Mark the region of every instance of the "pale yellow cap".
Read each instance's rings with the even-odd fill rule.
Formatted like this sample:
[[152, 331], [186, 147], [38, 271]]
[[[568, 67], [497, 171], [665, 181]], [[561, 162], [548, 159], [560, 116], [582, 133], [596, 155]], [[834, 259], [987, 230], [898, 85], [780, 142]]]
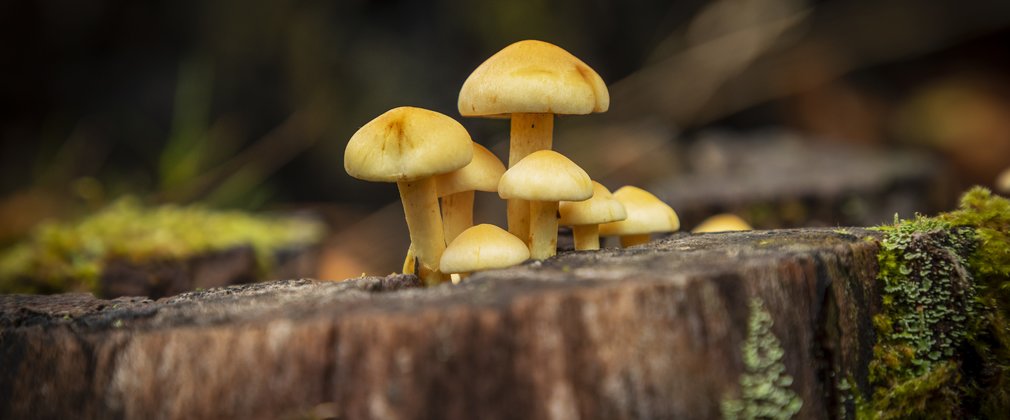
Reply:
[[737, 216], [732, 214], [717, 214], [706, 219], [691, 232], [698, 233], [724, 232], [729, 231], [743, 231], [752, 230], [752, 227], [743, 220]]
[[386, 182], [409, 181], [454, 171], [466, 165], [471, 161], [473, 153], [472, 141], [466, 129], [451, 117], [429, 110], [412, 107], [400, 107], [388, 111], [361, 127], [350, 139], [345, 150], [344, 165], [346, 172], [353, 177], [369, 181]]
[[589, 225], [605, 223], [624, 220], [627, 216], [624, 206], [615, 198], [606, 187], [597, 182], [593, 181], [593, 195], [590, 199], [578, 202], [566, 201], [559, 203], [559, 211], [560, 215], [559, 224], [566, 226]]
[[613, 193], [614, 197], [624, 205], [627, 215], [625, 220], [600, 225], [600, 234], [605, 236], [632, 235], [676, 231], [680, 228], [679, 218], [672, 208], [647, 191], [633, 186], [624, 186]]
[[582, 61], [562, 48], [543, 41], [525, 40], [510, 45], [492, 56], [483, 63], [467, 78], [461, 89], [458, 102], [459, 113], [464, 116], [500, 116], [515, 113], [543, 113], [577, 115], [608, 111], [610, 99], [606, 84], [598, 74]]
[[473, 158], [470, 163], [458, 170], [445, 174], [437, 176], [437, 195], [441, 197], [465, 191], [478, 191], [493, 192], [497, 191], [499, 180], [505, 170], [504, 164], [492, 153], [480, 144], [473, 143]]
[[584, 170], [563, 155], [550, 150], [540, 150], [525, 157], [510, 168], [502, 175], [498, 187], [499, 196], [504, 199], [518, 199], [540, 201], [581, 201], [590, 198], [593, 193], [592, 181]]
[[996, 181], [996, 190], [1004, 194], [1010, 194], [1010, 167], [1001, 173], [998, 177]]
[[496, 226], [488, 224], [481, 224], [469, 228], [458, 235], [447, 247], [442, 255], [440, 262], [440, 271], [447, 273], [465, 273], [482, 270], [509, 267], [526, 261], [530, 256], [529, 250], [523, 241], [506, 231]]

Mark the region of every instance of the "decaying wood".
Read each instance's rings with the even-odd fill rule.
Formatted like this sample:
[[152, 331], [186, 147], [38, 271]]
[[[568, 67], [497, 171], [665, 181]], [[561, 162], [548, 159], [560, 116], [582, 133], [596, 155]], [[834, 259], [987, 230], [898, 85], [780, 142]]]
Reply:
[[641, 247], [565, 253], [543, 262], [474, 275], [462, 284], [421, 289], [415, 276], [366, 277], [338, 283], [295, 280], [243, 285], [189, 293], [155, 301], [138, 298], [99, 300], [88, 295], [0, 296], [0, 418], [267, 418], [332, 415], [342, 418], [506, 418], [529, 419], [602, 418], [718, 418], [721, 399], [738, 395], [742, 344], [747, 335], [748, 301], [760, 297], [774, 319], [773, 331], [785, 350], [785, 369], [795, 380], [792, 388], [803, 400], [801, 418], [822, 418], [838, 411], [837, 379], [851, 377], [864, 385], [873, 337], [870, 320], [879, 303], [875, 278], [877, 244], [865, 230], [797, 230], [676, 236]]

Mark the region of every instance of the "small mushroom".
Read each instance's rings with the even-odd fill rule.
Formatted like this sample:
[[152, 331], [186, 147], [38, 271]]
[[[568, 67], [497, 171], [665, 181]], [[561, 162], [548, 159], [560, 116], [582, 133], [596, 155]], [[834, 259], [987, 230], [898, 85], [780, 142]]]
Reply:
[[593, 193], [593, 184], [587, 173], [573, 162], [559, 153], [548, 150], [542, 150], [530, 154], [504, 173], [499, 183], [498, 190], [500, 197], [504, 199], [520, 199], [530, 201], [531, 222], [530, 229], [530, 252], [532, 258], [540, 260], [556, 254], [558, 219], [558, 201], [582, 201], [590, 198]]
[[[552, 148], [554, 115], [581, 115], [608, 111], [610, 99], [606, 84], [598, 74], [582, 61], [564, 49], [546, 42], [534, 40], [524, 40], [512, 44], [493, 55], [474, 70], [464, 83], [459, 94], [458, 108], [461, 115], [469, 117], [511, 117], [511, 130], [509, 168], [537, 150], [548, 150]], [[518, 237], [527, 239], [531, 215], [528, 202], [513, 199], [508, 201], [508, 230]]]
[[590, 199], [579, 202], [571, 202], [567, 201], [559, 203], [559, 211], [560, 215], [559, 224], [566, 226], [572, 226], [575, 246], [575, 250], [596, 250], [600, 248], [599, 237], [599, 224], [624, 220], [627, 216], [624, 206], [617, 200], [613, 196], [607, 188], [598, 182], [593, 181], [593, 195]]
[[436, 178], [438, 194], [442, 201], [441, 206], [446, 243], [452, 242], [463, 230], [473, 226], [473, 213], [474, 191], [496, 192], [499, 180], [505, 170], [503, 163], [492, 153], [487, 149], [479, 144], [473, 142], [473, 158], [468, 165], [458, 170], [446, 174], [440, 175]]
[[995, 185], [997, 191], [1003, 194], [1010, 194], [1010, 168], [1007, 168], [997, 177]]
[[614, 192], [613, 196], [624, 205], [627, 215], [625, 220], [600, 225], [600, 234], [606, 236], [620, 236], [621, 246], [626, 247], [647, 243], [650, 239], [650, 233], [671, 232], [678, 230], [680, 226], [679, 218], [672, 208], [647, 191], [633, 186], [624, 186]]
[[350, 139], [345, 150], [344, 167], [348, 174], [359, 179], [380, 182], [396, 182], [400, 193], [413, 250], [419, 261], [418, 274], [426, 284], [436, 284], [445, 280], [438, 266], [445, 244], [444, 235], [436, 193], [435, 175], [451, 172], [463, 167], [471, 161], [473, 153], [472, 141], [465, 128], [452, 118], [436, 112], [414, 107], [399, 107], [382, 114], [360, 128]]
[[488, 224], [482, 224], [466, 229], [451, 242], [442, 255], [440, 265], [444, 272], [458, 274], [462, 277], [474, 271], [509, 267], [526, 261], [530, 257], [530, 253], [526, 245], [523, 241], [506, 231], [496, 226]]
[[736, 215], [728, 214], [720, 214], [709, 217], [692, 230], [693, 233], [709, 233], [716, 232], [739, 231], [745, 231], [752, 230], [752, 227]]

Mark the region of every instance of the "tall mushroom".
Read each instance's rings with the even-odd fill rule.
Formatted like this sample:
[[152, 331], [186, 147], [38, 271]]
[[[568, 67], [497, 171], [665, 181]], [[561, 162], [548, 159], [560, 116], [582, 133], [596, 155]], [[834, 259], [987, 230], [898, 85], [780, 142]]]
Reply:
[[[511, 117], [511, 132], [509, 162], [509, 168], [534, 151], [552, 149], [554, 115], [580, 115], [608, 111], [610, 98], [606, 85], [598, 74], [582, 61], [560, 47], [542, 41], [526, 40], [511, 44], [489, 58], [474, 70], [462, 86], [458, 101], [458, 108], [461, 115], [469, 117]], [[508, 201], [508, 230], [518, 237], [527, 239], [530, 214], [528, 202], [513, 199]]]
[[496, 226], [488, 224], [481, 224], [467, 229], [448, 245], [441, 259], [441, 266], [446, 273], [458, 274], [462, 277], [474, 271], [508, 267], [521, 263], [529, 258], [530, 254], [525, 242], [504, 230]]
[[590, 199], [579, 202], [564, 201], [559, 204], [560, 224], [564, 226], [572, 226], [575, 248], [577, 250], [595, 250], [600, 248], [599, 235], [599, 224], [623, 220], [627, 217], [624, 206], [614, 198], [608, 189], [600, 183], [593, 181], [593, 195]]
[[594, 192], [592, 182], [586, 172], [570, 160], [557, 152], [542, 149], [527, 156], [503, 174], [499, 183], [498, 190], [500, 197], [504, 199], [521, 199], [530, 201], [531, 214], [530, 235], [530, 252], [533, 259], [545, 259], [556, 254], [558, 219], [558, 201], [582, 201], [590, 198]]
[[473, 158], [469, 164], [458, 170], [436, 177], [437, 195], [442, 198], [441, 207], [446, 242], [451, 243], [460, 233], [473, 225], [473, 204], [475, 191], [496, 192], [499, 180], [505, 170], [503, 163], [492, 153], [487, 149], [479, 144], [473, 142]]
[[621, 246], [626, 247], [647, 243], [650, 239], [650, 233], [669, 232], [678, 230], [680, 226], [679, 218], [672, 208], [647, 191], [633, 186], [624, 186], [614, 192], [613, 196], [624, 205], [627, 215], [625, 220], [600, 225], [600, 234], [606, 236], [620, 236]]
[[348, 174], [359, 179], [378, 182], [395, 182], [399, 189], [413, 250], [421, 265], [416, 268], [423, 282], [430, 285], [445, 281], [438, 264], [445, 247], [443, 228], [436, 193], [435, 175], [451, 172], [463, 167], [471, 161], [473, 153], [472, 141], [465, 128], [452, 118], [436, 112], [414, 107], [399, 107], [382, 114], [360, 128], [350, 139], [345, 150], [344, 167]]

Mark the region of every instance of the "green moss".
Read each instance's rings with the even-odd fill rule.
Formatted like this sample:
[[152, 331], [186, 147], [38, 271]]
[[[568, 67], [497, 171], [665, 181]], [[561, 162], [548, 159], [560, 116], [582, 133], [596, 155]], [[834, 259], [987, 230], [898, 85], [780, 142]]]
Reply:
[[750, 312], [747, 337], [742, 348], [745, 371], [740, 380], [741, 398], [724, 399], [722, 405], [723, 417], [729, 419], [789, 419], [796, 415], [802, 406], [802, 400], [790, 387], [793, 381], [792, 377], [787, 374], [783, 362], [784, 351], [778, 339], [771, 330], [773, 323], [771, 316], [764, 307], [760, 299], [753, 299], [750, 304]]
[[895, 220], [894, 225], [877, 228], [882, 232], [878, 279], [883, 285], [882, 310], [873, 320], [877, 338], [868, 377], [873, 389], [868, 399], [861, 402], [857, 410], [857, 418], [933, 418], [938, 415], [960, 418], [1010, 413], [1010, 332], [1006, 321], [1010, 310], [1010, 242], [1007, 237], [1010, 226], [1010, 201], [977, 187], [964, 194], [958, 210], [931, 218], [918, 216], [910, 220]]
[[269, 269], [278, 250], [306, 245], [318, 241], [323, 231], [319, 224], [303, 220], [259, 217], [236, 211], [213, 211], [197, 206], [177, 206], [143, 207], [134, 200], [126, 198], [76, 223], [53, 223], [41, 225], [33, 231], [29, 238], [0, 254], [0, 292], [40, 293], [73, 290], [96, 291], [103, 264], [110, 259], [117, 258], [137, 262], [165, 259], [178, 259], [213, 251], [251, 245], [256, 252], [261, 268]]

